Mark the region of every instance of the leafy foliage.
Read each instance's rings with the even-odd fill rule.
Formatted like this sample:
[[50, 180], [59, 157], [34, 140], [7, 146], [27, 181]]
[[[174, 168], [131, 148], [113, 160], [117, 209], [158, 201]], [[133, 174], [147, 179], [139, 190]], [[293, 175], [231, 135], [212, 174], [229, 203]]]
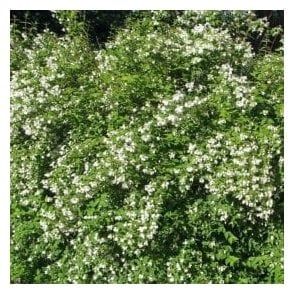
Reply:
[[[118, 29], [112, 39], [99, 51], [94, 51], [85, 30], [85, 23], [73, 12], [56, 12], [56, 17], [65, 29], [65, 36], [58, 36], [48, 30], [36, 35], [27, 35], [12, 29], [11, 80], [11, 282], [17, 283], [283, 283], [283, 61], [282, 40], [274, 50], [270, 43], [273, 36], [282, 36], [281, 27], [270, 27], [266, 19], [260, 19], [252, 12], [185, 11], [181, 13], [164, 11], [146, 12], [129, 18], [125, 28]], [[255, 33], [263, 36], [257, 52], [249, 41]]]

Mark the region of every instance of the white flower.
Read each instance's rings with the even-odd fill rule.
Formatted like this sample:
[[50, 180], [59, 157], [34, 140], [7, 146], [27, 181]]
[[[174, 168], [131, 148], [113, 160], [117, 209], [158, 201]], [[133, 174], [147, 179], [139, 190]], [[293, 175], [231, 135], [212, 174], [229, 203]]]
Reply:
[[24, 124], [23, 129], [26, 135], [30, 136], [31, 134], [32, 136], [32, 130], [30, 126], [26, 125], [25, 126]]
[[162, 126], [166, 125], [166, 120], [163, 118], [159, 116], [156, 117], [157, 121], [157, 126]]
[[146, 227], [142, 226], [144, 227], [139, 227], [138, 231], [139, 229], [139, 232], [143, 233], [146, 229]]
[[175, 110], [175, 111], [177, 114], [181, 114], [183, 111], [183, 106], [177, 106]]
[[146, 142], [150, 141], [151, 136], [148, 134], [144, 134], [146, 135], [142, 135], [141, 138], [144, 142]]
[[243, 107], [245, 105], [245, 101], [243, 100], [238, 100], [236, 103], [237, 106], [239, 107]]
[[195, 25], [193, 29], [193, 32], [199, 34], [203, 33], [205, 29], [205, 26], [202, 24], [198, 24], [200, 25]]
[[196, 147], [196, 145], [191, 143], [189, 143], [188, 149], [188, 153], [192, 154], [194, 151]]
[[70, 203], [77, 204], [79, 200], [77, 199], [79, 198], [73, 198], [69, 201], [72, 202]]
[[163, 100], [162, 103], [164, 106], [168, 106], [169, 102], [168, 100]]
[[225, 211], [221, 211], [220, 221], [221, 220], [222, 221], [226, 221], [228, 217], [228, 213]]
[[202, 59], [199, 57], [196, 57], [192, 58], [191, 62], [192, 64], [196, 64], [200, 62]]
[[189, 173], [193, 171], [193, 167], [190, 166], [186, 168], [187, 172], [189, 172]]
[[149, 158], [145, 155], [140, 154], [139, 156], [141, 161], [145, 161]]
[[180, 170], [176, 169], [174, 169], [174, 174], [179, 174], [180, 172]]
[[86, 193], [90, 191], [90, 187], [88, 186], [84, 186], [80, 188], [81, 193], [82, 192], [85, 192]]
[[169, 121], [173, 124], [177, 121], [177, 117], [175, 115], [171, 114], [167, 117], [168, 121]]
[[223, 124], [227, 121], [224, 119], [220, 119], [218, 122], [218, 124], [222, 125]]
[[185, 86], [187, 88], [188, 92], [191, 92], [192, 91], [194, 86], [194, 82], [189, 82], [191, 83], [186, 83]]
[[170, 182], [166, 181], [162, 183], [161, 186], [161, 187], [165, 189], [168, 188], [169, 184], [169, 183]]
[[128, 189], [129, 188], [128, 184], [124, 182], [123, 184], [122, 182], [122, 188], [124, 189]]
[[183, 93], [177, 92], [177, 93], [173, 95], [172, 100], [175, 101], [181, 101], [179, 100], [183, 99], [184, 95]]
[[145, 185], [144, 189], [149, 195], [153, 193], [155, 190], [154, 186], [153, 188], [153, 183], [149, 183], [148, 185]]

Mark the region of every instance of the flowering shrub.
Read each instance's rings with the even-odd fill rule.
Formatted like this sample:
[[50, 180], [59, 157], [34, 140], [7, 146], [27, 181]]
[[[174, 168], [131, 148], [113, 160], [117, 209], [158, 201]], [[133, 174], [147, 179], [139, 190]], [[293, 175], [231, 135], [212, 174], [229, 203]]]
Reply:
[[[253, 12], [186, 11], [177, 15], [163, 11], [142, 13], [142, 18], [130, 18], [125, 28], [119, 29], [103, 50], [95, 51], [83, 31], [83, 23], [77, 21], [73, 12], [56, 12], [56, 16], [65, 28], [66, 34], [59, 37], [47, 30], [35, 36], [13, 32], [12, 37], [11, 72], [11, 279], [14, 283], [283, 283], [283, 65], [282, 42], [275, 49], [269, 50], [270, 39], [282, 33], [280, 28], [270, 28], [267, 19], [257, 18]], [[263, 38], [258, 50], [254, 50], [249, 38], [256, 35]]]

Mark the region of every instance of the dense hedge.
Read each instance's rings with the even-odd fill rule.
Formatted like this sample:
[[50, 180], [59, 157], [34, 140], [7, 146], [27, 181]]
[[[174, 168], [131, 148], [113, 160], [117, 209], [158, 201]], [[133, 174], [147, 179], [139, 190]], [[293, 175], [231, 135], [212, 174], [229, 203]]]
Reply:
[[[84, 22], [73, 12], [56, 12], [55, 17], [65, 29], [65, 36], [58, 36], [48, 30], [36, 35], [27, 35], [12, 27], [11, 76], [11, 282], [17, 283], [283, 283], [283, 59], [282, 30], [278, 27], [270, 27], [266, 19], [257, 18], [254, 12], [185, 11], [181, 13], [156, 11], [129, 18], [124, 28], [119, 29], [102, 50], [95, 51], [89, 41]], [[254, 48], [250, 40], [259, 36], [258, 48]]]

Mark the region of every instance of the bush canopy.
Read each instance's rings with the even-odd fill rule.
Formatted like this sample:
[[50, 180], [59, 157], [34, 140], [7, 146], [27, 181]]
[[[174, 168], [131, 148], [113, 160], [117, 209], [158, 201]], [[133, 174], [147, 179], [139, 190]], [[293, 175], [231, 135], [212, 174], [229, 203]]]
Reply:
[[251, 11], [146, 11], [129, 13], [124, 23], [113, 30], [103, 47], [96, 48], [89, 37], [89, 24], [74, 11], [56, 11], [52, 13], [64, 32], [60, 34], [48, 30], [24, 32], [16, 25], [11, 25], [11, 283], [283, 283], [283, 32], [281, 27], [270, 25], [267, 17], [261, 18]]

